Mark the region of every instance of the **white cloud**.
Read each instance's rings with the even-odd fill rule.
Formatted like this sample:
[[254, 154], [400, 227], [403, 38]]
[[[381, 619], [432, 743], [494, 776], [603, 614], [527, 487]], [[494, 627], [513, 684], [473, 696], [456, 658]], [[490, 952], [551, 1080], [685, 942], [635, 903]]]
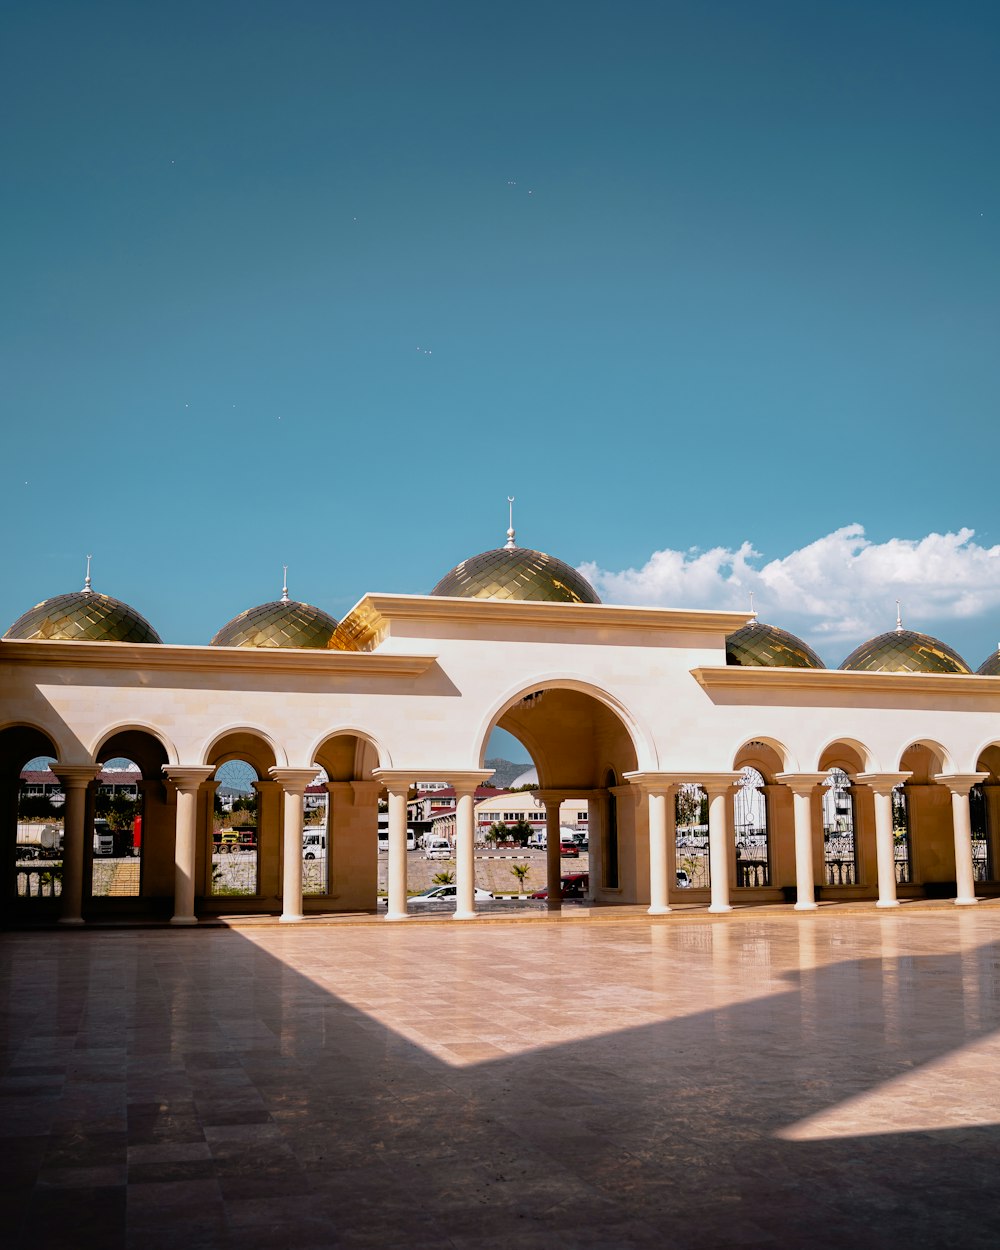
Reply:
[[895, 599], [901, 599], [904, 625], [931, 632], [932, 623], [1000, 615], [1000, 546], [986, 548], [975, 542], [972, 528], [944, 534], [932, 533], [917, 539], [893, 538], [879, 544], [867, 541], [862, 525], [852, 523], [784, 556], [764, 562], [748, 540], [733, 548], [718, 547], [707, 551], [656, 550], [643, 567], [615, 572], [587, 562], [579, 568], [606, 602], [655, 606], [747, 609], [751, 590], [761, 619], [794, 631], [822, 649], [825, 644], [856, 643], [895, 626]]

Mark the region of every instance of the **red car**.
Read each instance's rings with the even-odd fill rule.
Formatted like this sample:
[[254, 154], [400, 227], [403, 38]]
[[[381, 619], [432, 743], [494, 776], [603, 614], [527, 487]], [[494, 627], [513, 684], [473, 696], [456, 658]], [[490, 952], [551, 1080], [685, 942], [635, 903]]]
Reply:
[[[561, 875], [560, 882], [562, 899], [584, 899], [589, 891], [589, 872], [578, 872]], [[548, 888], [531, 893], [529, 899], [544, 900], [548, 898]]]
[[564, 858], [579, 858], [580, 853], [579, 846], [574, 842], [565, 840], [560, 842], [560, 855]]

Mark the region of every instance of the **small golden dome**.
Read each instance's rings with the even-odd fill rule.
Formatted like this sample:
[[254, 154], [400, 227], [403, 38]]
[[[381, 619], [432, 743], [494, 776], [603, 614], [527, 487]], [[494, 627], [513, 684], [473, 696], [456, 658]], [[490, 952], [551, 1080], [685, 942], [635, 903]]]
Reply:
[[726, 661], [728, 665], [745, 666], [767, 666], [821, 669], [825, 667], [818, 655], [803, 641], [788, 631], [753, 620], [726, 638]]
[[285, 599], [265, 603], [244, 611], [221, 628], [211, 640], [211, 646], [277, 648], [327, 648], [337, 626], [337, 620], [320, 609], [306, 603]]
[[1000, 676], [1000, 646], [992, 652], [976, 671], [977, 675]]
[[61, 595], [45, 600], [23, 614], [11, 625], [4, 637], [8, 639], [77, 641], [101, 641], [160, 644], [162, 640], [147, 620], [132, 607], [116, 599], [89, 589], [89, 584], [82, 590]]
[[501, 548], [487, 551], [463, 561], [440, 580], [430, 593], [435, 596], [526, 601], [540, 601], [599, 604], [600, 600], [593, 588], [583, 576], [564, 562], [545, 553], [525, 548]]
[[962, 657], [948, 645], [929, 635], [898, 627], [861, 644], [840, 665], [841, 670], [852, 671], [939, 673], [969, 674], [971, 670]]

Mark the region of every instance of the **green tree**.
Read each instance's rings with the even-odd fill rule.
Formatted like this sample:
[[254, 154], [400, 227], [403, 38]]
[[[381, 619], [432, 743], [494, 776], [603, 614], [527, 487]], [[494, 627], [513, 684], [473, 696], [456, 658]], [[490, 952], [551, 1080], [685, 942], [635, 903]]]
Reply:
[[526, 847], [529, 843], [533, 830], [529, 822], [522, 817], [513, 826], [508, 828], [508, 838], [521, 848]]
[[510, 868], [511, 873], [516, 877], [521, 888], [523, 890], [526, 878], [530, 875], [531, 868], [530, 864], [525, 863], [521, 864], [513, 864]]

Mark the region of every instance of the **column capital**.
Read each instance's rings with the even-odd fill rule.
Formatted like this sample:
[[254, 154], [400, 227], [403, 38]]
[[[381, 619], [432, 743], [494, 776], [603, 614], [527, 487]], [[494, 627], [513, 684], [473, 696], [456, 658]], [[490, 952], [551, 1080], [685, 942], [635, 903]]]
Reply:
[[551, 807], [558, 809], [567, 798], [567, 792], [555, 789], [543, 789], [539, 788], [530, 792], [533, 797], [538, 800], [545, 806], [547, 810]]
[[804, 794], [810, 797], [816, 788], [824, 784], [829, 779], [829, 773], [777, 773], [774, 780], [789, 788], [793, 793]]
[[742, 775], [740, 772], [727, 773], [702, 774], [694, 779], [694, 783], [700, 785], [706, 792], [710, 798], [717, 794], [724, 794], [730, 792], [741, 779]]
[[937, 774], [932, 777], [935, 782], [945, 785], [954, 795], [967, 796], [974, 785], [985, 781], [989, 776], [989, 772], [980, 772], [976, 773], [965, 773]]
[[318, 768], [300, 769], [278, 766], [268, 768], [268, 774], [287, 793], [302, 795], [308, 785], [314, 782], [319, 772]]
[[216, 770], [215, 766], [202, 766], [162, 765], [162, 773], [178, 790], [185, 791], [197, 790], [202, 783], [213, 778]]
[[92, 764], [75, 765], [52, 763], [49, 770], [63, 783], [63, 787], [72, 789], [85, 787], [101, 773], [101, 766]]
[[386, 788], [397, 791], [418, 785], [423, 781], [446, 781], [453, 786], [460, 785], [467, 782], [474, 782], [476, 786], [483, 784], [494, 775], [494, 770], [489, 769], [465, 770], [446, 768], [431, 770], [425, 769], [379, 768], [372, 770], [372, 777]]
[[658, 794], [667, 797], [682, 784], [675, 774], [650, 771], [636, 771], [623, 774], [625, 781], [647, 794]]
[[852, 784], [865, 785], [878, 795], [889, 795], [893, 789], [909, 780], [912, 775], [911, 772], [888, 772], [884, 773], [858, 773], [851, 778]]

